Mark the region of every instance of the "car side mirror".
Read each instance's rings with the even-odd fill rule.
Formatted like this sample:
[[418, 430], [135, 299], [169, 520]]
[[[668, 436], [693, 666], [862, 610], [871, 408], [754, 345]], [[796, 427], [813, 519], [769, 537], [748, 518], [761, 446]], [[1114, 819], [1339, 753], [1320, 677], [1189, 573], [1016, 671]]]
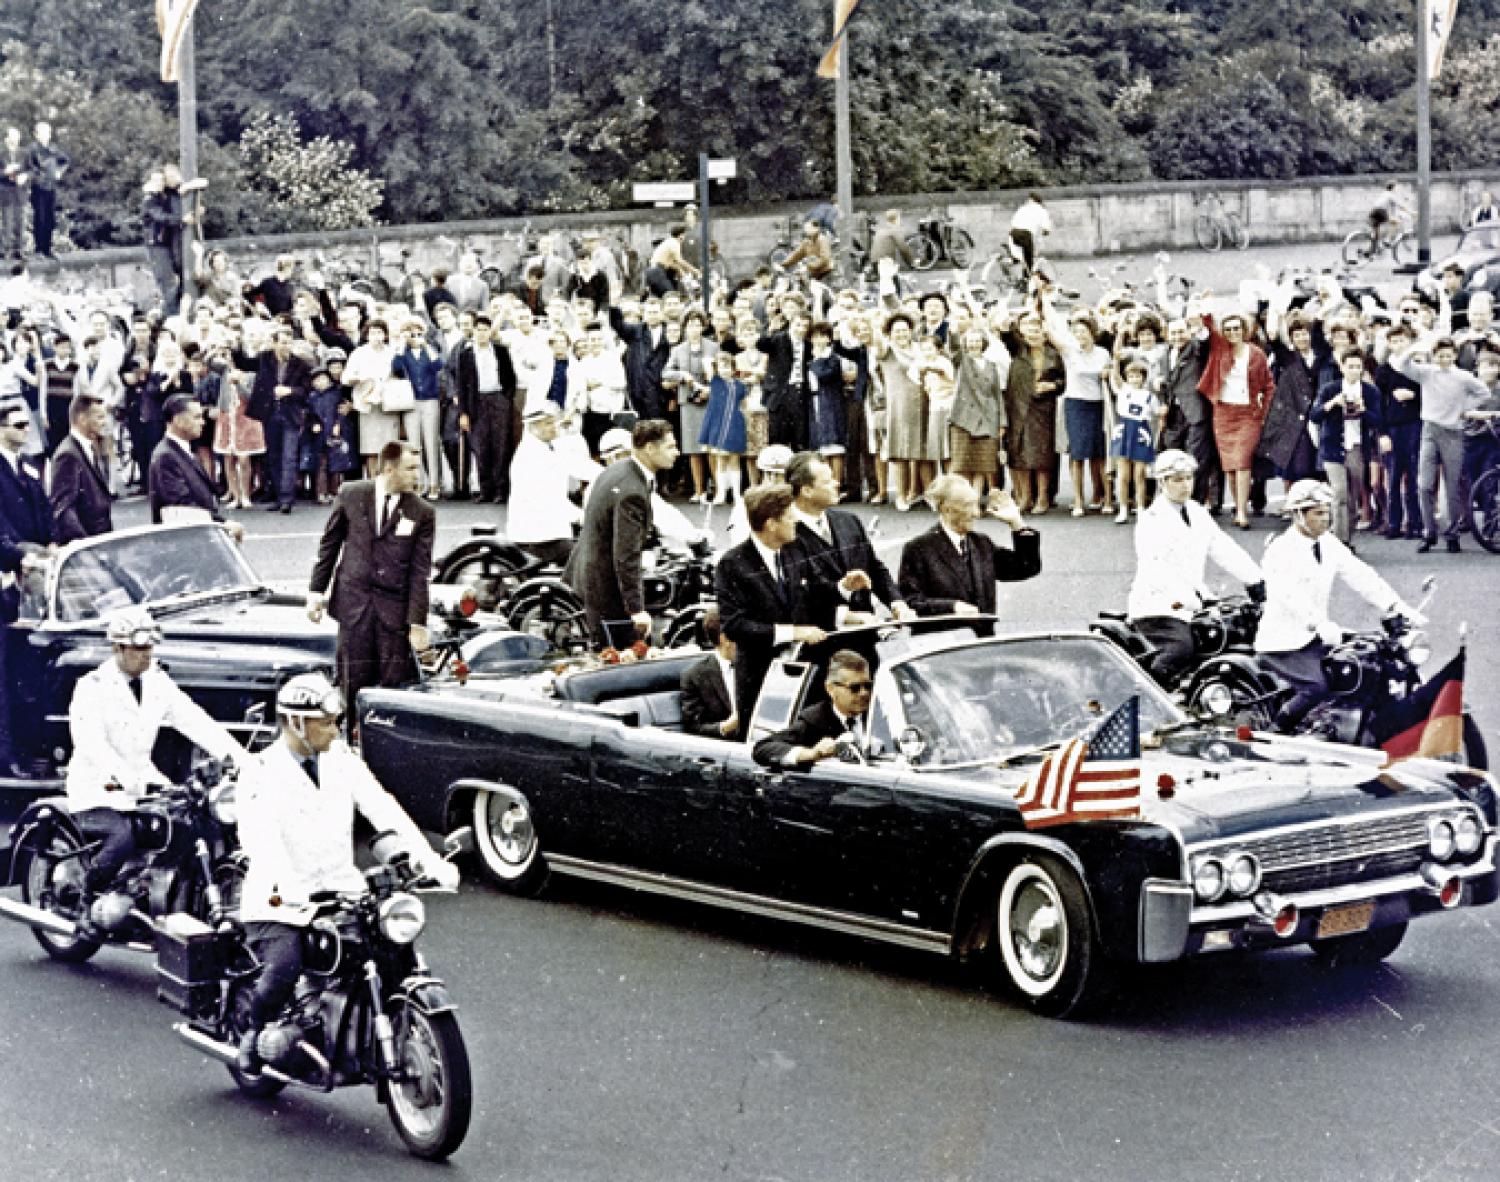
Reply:
[[907, 763], [915, 765], [926, 750], [926, 740], [917, 728], [909, 726], [903, 730], [898, 741], [898, 746], [903, 757]]

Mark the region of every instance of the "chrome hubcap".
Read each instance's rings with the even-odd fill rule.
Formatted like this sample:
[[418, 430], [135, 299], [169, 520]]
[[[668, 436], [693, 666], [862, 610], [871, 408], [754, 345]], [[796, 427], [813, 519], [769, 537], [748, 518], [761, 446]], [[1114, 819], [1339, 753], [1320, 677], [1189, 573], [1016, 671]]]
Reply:
[[507, 862], [516, 865], [523, 863], [530, 856], [534, 841], [534, 832], [528, 811], [521, 805], [513, 801], [506, 803], [504, 809], [491, 825], [491, 834], [494, 845], [501, 858]]
[[1045, 980], [1057, 971], [1064, 949], [1065, 925], [1061, 910], [1052, 894], [1036, 883], [1031, 883], [1017, 896], [1012, 909], [1012, 943], [1018, 963], [1028, 975], [1038, 980]]

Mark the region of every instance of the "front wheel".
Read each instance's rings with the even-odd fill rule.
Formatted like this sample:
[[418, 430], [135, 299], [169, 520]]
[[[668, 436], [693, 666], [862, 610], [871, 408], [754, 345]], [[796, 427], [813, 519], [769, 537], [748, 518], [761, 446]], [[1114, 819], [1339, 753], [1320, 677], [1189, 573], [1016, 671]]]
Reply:
[[1102, 982], [1102, 955], [1084, 886], [1065, 864], [1050, 855], [1037, 854], [1013, 866], [1006, 875], [998, 895], [995, 927], [1000, 961], [1011, 988], [1030, 1009], [1047, 1017], [1065, 1017], [1096, 994]]
[[962, 229], [954, 229], [951, 233], [949, 239], [949, 251], [951, 260], [956, 268], [963, 269], [968, 268], [973, 262], [975, 245], [972, 236], [966, 231]]
[[454, 1152], [466, 1137], [472, 1110], [472, 1083], [467, 1051], [455, 1016], [451, 1012], [428, 1014], [406, 1002], [392, 1015], [401, 1067], [400, 1078], [391, 1082], [385, 1101], [392, 1123], [412, 1154], [427, 1160], [444, 1160]]
[[1202, 213], [1197, 216], [1194, 223], [1194, 232], [1195, 240], [1199, 248], [1206, 251], [1218, 251], [1222, 245], [1221, 230], [1218, 219], [1208, 213]]
[[[40, 847], [30, 851], [21, 881], [23, 902], [75, 923], [83, 918], [85, 897], [85, 860], [79, 840], [65, 828], [53, 829]], [[101, 947], [100, 942], [76, 936], [68, 937], [39, 928], [32, 928], [33, 935], [51, 958], [68, 963], [81, 963], [90, 959]]]
[[1392, 955], [1403, 941], [1408, 926], [1406, 921], [1365, 932], [1311, 941], [1312, 952], [1328, 967], [1366, 966], [1378, 964]]
[[1242, 221], [1239, 215], [1235, 213], [1229, 213], [1224, 216], [1229, 244], [1239, 251], [1247, 250], [1250, 244], [1250, 237], [1247, 228]]
[[936, 244], [926, 233], [918, 232], [907, 236], [905, 243], [913, 259], [913, 269], [920, 271], [929, 271], [937, 264], [939, 252]]
[[1341, 257], [1344, 264], [1349, 267], [1357, 267], [1371, 260], [1375, 251], [1374, 235], [1369, 230], [1359, 230], [1350, 234], [1344, 239], [1341, 250]]
[[529, 808], [524, 801], [496, 792], [479, 791], [474, 798], [472, 818], [479, 861], [485, 876], [499, 888], [513, 894], [530, 896], [537, 894], [544, 886], [548, 873]]
[[575, 595], [566, 585], [551, 580], [544, 585], [528, 588], [524, 586], [513, 596], [507, 611], [507, 622], [512, 630], [544, 639], [554, 652], [572, 654], [590, 650], [589, 630], [582, 606]]
[[1500, 467], [1493, 467], [1481, 475], [1472, 485], [1467, 512], [1473, 538], [1489, 553], [1500, 553]]
[[1416, 251], [1413, 236], [1403, 233], [1397, 237], [1391, 245], [1392, 257], [1396, 266], [1403, 268], [1410, 266], [1415, 262]]

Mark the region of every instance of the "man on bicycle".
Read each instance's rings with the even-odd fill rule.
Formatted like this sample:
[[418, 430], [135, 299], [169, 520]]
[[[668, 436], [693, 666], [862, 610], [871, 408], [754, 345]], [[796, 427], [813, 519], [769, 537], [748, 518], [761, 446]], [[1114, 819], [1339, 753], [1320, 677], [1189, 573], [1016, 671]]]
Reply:
[[[1398, 181], [1389, 181], [1386, 186], [1385, 191], [1368, 215], [1373, 239], [1372, 253], [1377, 253], [1386, 243], [1387, 237], [1393, 238], [1400, 228], [1398, 219], [1410, 218], [1413, 212], [1401, 199], [1398, 193]], [[1387, 226], [1394, 226], [1391, 232], [1387, 235]]]

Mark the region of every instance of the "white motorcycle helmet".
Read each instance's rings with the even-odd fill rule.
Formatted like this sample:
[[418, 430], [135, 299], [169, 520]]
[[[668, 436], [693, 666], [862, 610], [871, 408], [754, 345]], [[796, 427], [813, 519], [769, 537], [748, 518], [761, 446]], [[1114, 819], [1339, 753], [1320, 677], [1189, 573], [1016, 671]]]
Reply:
[[1285, 500], [1285, 507], [1289, 512], [1298, 513], [1317, 508], [1331, 508], [1334, 502], [1334, 493], [1329, 485], [1321, 481], [1309, 478], [1297, 481], [1288, 490]]
[[163, 632], [148, 609], [137, 605], [116, 612], [108, 620], [106, 636], [111, 645], [140, 648], [152, 647], [161, 642]]
[[308, 719], [338, 719], [344, 714], [344, 699], [339, 689], [322, 673], [303, 673], [290, 678], [277, 693], [276, 708], [286, 727], [301, 738], [305, 738], [305, 724]]
[[1169, 449], [1159, 453], [1155, 462], [1154, 475], [1157, 480], [1163, 480], [1177, 476], [1194, 476], [1198, 468], [1198, 462], [1186, 452], [1176, 449]]

